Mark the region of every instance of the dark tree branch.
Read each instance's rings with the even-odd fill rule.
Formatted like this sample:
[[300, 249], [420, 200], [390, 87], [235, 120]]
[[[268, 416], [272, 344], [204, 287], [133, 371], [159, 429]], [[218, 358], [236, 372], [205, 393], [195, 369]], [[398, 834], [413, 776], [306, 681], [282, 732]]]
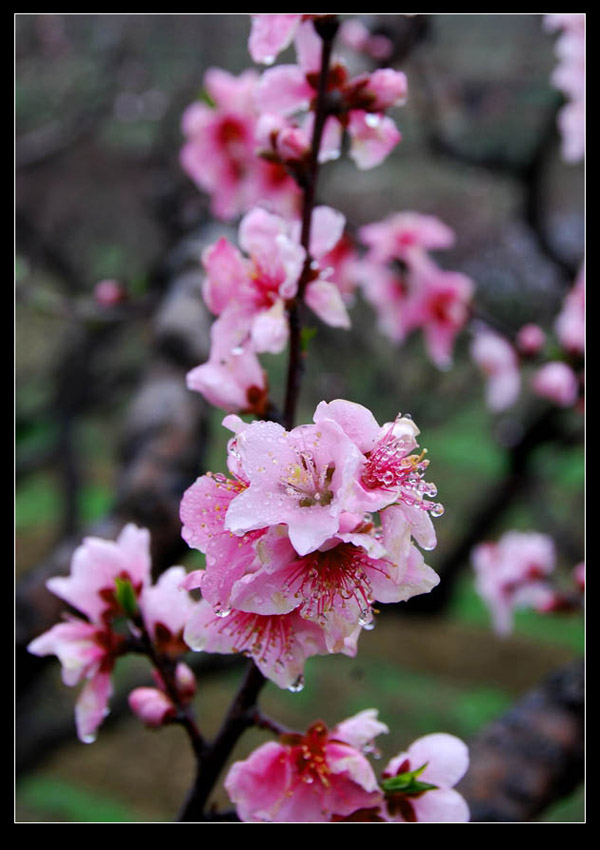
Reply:
[[472, 822], [528, 822], [538, 817], [550, 806], [576, 790], [584, 780], [584, 712], [585, 702], [583, 662], [579, 660], [549, 676], [542, 684], [528, 693], [505, 714], [481, 731], [470, 744], [470, 769], [457, 788], [465, 797], [470, 806]]

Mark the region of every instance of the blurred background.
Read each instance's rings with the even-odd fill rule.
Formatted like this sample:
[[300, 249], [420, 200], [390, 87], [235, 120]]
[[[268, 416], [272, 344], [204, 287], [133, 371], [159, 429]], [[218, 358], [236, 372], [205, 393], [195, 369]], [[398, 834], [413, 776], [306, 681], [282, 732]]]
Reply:
[[[19, 14], [15, 15], [16, 201], [16, 457], [17, 821], [173, 821], [192, 779], [193, 761], [181, 728], [147, 731], [129, 713], [125, 698], [132, 683], [147, 683], [149, 670], [139, 659], [121, 661], [111, 714], [92, 747], [76, 741], [73, 719], [74, 693], [61, 685], [59, 664], [29, 657], [25, 644], [57, 619], [56, 603], [44, 589], [44, 579], [68, 568], [69, 555], [85, 533], [113, 537], [127, 519], [151, 528], [156, 571], [175, 563], [199, 565], [179, 537], [178, 502], [183, 491], [203, 470], [224, 470], [226, 434], [220, 426], [222, 415], [185, 390], [185, 373], [207, 357], [210, 320], [199, 297], [201, 249], [229, 227], [210, 219], [209, 202], [179, 167], [182, 111], [200, 94], [204, 70], [215, 65], [237, 74], [248, 67], [248, 15]], [[483, 383], [468, 354], [469, 332], [458, 337], [453, 369], [440, 372], [428, 359], [419, 333], [399, 349], [376, 331], [373, 309], [357, 296], [350, 333], [319, 325], [309, 350], [298, 421], [309, 421], [319, 400], [346, 397], [369, 407], [381, 423], [407, 411], [416, 419], [446, 513], [435, 522], [440, 542], [426, 561], [443, 576], [435, 595], [382, 613], [375, 629], [363, 635], [357, 658], [311, 658], [301, 694], [266, 687], [263, 708], [289, 726], [303, 728], [318, 717], [332, 724], [363, 708], [376, 707], [392, 731], [381, 744], [384, 758], [401, 750], [419, 735], [442, 729], [470, 739], [548, 675], [583, 654], [583, 616], [520, 612], [510, 638], [495, 637], [486, 608], [474, 592], [469, 556], [472, 546], [514, 528], [551, 534], [557, 545], [558, 569], [566, 574], [584, 557], [584, 456], [582, 411], [553, 409], [526, 393], [506, 414], [492, 414], [485, 408]], [[555, 37], [543, 29], [541, 15], [365, 15], [365, 24], [390, 36], [397, 48], [393, 64], [409, 76], [409, 103], [393, 114], [404, 139], [381, 167], [362, 173], [345, 158], [322, 169], [319, 199], [343, 212], [352, 228], [407, 209], [438, 216], [457, 233], [456, 247], [437, 258], [441, 265], [473, 277], [479, 313], [512, 334], [529, 321], [550, 330], [584, 255], [584, 168], [562, 161], [555, 116], [563, 101], [549, 79], [556, 62]], [[202, 728], [213, 732], [240, 679], [237, 660], [200, 659], [206, 665], [196, 701]], [[545, 821], [583, 821], [583, 789], [578, 785], [536, 817]], [[275, 398], [281, 395], [285, 357], [265, 357]], [[265, 738], [258, 732], [243, 737], [237, 758]]]

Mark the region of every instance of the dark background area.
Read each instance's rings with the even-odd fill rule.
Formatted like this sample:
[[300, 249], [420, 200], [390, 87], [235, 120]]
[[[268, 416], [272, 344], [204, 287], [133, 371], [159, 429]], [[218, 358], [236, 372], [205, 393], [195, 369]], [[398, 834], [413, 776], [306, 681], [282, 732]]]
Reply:
[[[17, 765], [17, 821], [169, 821], [175, 818], [193, 774], [192, 758], [180, 728], [148, 732], [129, 713], [123, 698], [132, 682], [147, 681], [148, 669], [137, 660], [122, 662], [111, 716], [91, 747], [76, 742], [72, 714], [74, 693], [60, 684], [59, 663], [35, 665], [22, 648], [54, 613], [42, 580], [68, 562], [66, 554], [90, 528], [112, 536], [119, 523], [130, 518], [152, 529], [157, 569], [172, 563], [198, 564], [177, 536], [177, 503], [184, 488], [205, 469], [224, 470], [226, 433], [219, 427], [222, 416], [185, 391], [185, 372], [206, 357], [209, 320], [199, 299], [200, 251], [223, 227], [209, 218], [208, 201], [179, 168], [181, 113], [201, 91], [203, 71], [214, 64], [237, 74], [248, 66], [248, 15], [19, 15], [15, 15], [16, 143], [16, 363]], [[318, 400], [344, 397], [367, 405], [381, 422], [408, 411], [417, 422], [446, 514], [437, 521], [439, 544], [426, 560], [443, 575], [438, 604], [383, 613], [375, 629], [362, 637], [358, 656], [310, 659], [305, 689], [299, 695], [266, 688], [264, 707], [288, 725], [303, 728], [319, 716], [330, 724], [373, 705], [392, 731], [382, 745], [384, 759], [426, 732], [445, 730], [468, 738], [499, 715], [545, 675], [583, 653], [583, 618], [519, 613], [514, 634], [504, 641], [492, 634], [488, 615], [473, 590], [468, 551], [477, 539], [495, 539], [509, 527], [550, 533], [557, 543], [559, 570], [567, 574], [584, 553], [583, 416], [575, 410], [551, 411], [527, 394], [505, 415], [493, 415], [484, 408], [482, 382], [468, 357], [469, 332], [459, 336], [453, 370], [441, 373], [428, 361], [419, 335], [398, 350], [376, 331], [371, 308], [358, 296], [350, 333], [319, 326], [309, 352], [298, 421], [309, 421]], [[553, 36], [543, 30], [540, 15], [500, 15], [366, 16], [365, 22], [394, 36], [409, 83], [409, 103], [393, 113], [404, 139], [380, 168], [361, 173], [346, 159], [323, 168], [319, 199], [343, 212], [352, 228], [404, 209], [437, 215], [457, 232], [456, 247], [436, 259], [474, 278], [478, 311], [511, 334], [531, 320], [549, 330], [584, 255], [584, 170], [561, 161], [555, 114], [563, 101], [548, 79], [556, 61]], [[235, 664], [208, 670], [199, 687], [198, 714], [208, 734], [214, 730], [240, 676]], [[94, 299], [95, 284], [104, 278], [119, 279], [128, 294], [125, 302], [103, 310]], [[539, 817], [545, 820], [583, 821], [583, 793], [581, 789]], [[276, 395], [282, 389], [283, 358], [265, 358]], [[265, 737], [258, 732], [245, 736], [236, 758]]]

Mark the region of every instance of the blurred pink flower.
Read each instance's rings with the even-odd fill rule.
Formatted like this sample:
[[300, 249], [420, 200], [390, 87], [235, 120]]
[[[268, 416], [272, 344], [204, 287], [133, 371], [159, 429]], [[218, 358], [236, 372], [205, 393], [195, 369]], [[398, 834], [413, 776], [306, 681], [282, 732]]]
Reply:
[[300, 194], [297, 184], [280, 163], [271, 162], [257, 155], [258, 144], [256, 130], [259, 114], [253, 103], [253, 95], [259, 76], [254, 70], [246, 70], [237, 77], [220, 68], [209, 68], [203, 81], [209, 102], [195, 102], [186, 108], [182, 120], [182, 129], [186, 140], [179, 154], [182, 168], [197, 185], [210, 196], [212, 213], [220, 219], [230, 220], [243, 213], [259, 202], [281, 213], [292, 214], [298, 210]]
[[569, 365], [561, 361], [553, 361], [545, 364], [538, 369], [533, 376], [531, 384], [533, 391], [538, 395], [562, 407], [570, 407], [577, 401], [579, 392], [579, 384], [577, 376]]
[[[382, 69], [372, 74], [350, 79], [346, 68], [338, 59], [331, 63], [327, 88], [329, 94], [335, 92], [339, 100], [338, 111], [326, 121], [325, 134], [329, 136], [324, 158], [333, 158], [333, 136], [341, 142], [341, 129], [346, 129], [350, 139], [349, 155], [360, 169], [371, 168], [381, 163], [402, 137], [395, 124], [384, 112], [390, 107], [404, 104], [406, 99], [407, 87], [405, 74], [391, 69]], [[261, 112], [272, 112], [290, 116], [311, 109], [317, 93], [322, 43], [310, 20], [298, 24], [295, 30], [294, 39], [298, 64], [283, 64], [264, 71], [256, 91], [256, 105]]]
[[481, 543], [474, 548], [471, 558], [475, 572], [476, 590], [489, 608], [495, 630], [501, 635], [508, 635], [512, 629], [514, 609], [522, 607], [531, 607], [542, 610], [554, 599], [554, 593], [548, 582], [548, 576], [553, 572], [555, 565], [555, 549], [553, 540], [549, 536], [534, 532], [508, 531], [495, 543], [489, 542]]
[[564, 94], [566, 102], [559, 112], [558, 123], [562, 138], [562, 155], [565, 162], [574, 163], [582, 160], [585, 154], [586, 111], [585, 98], [586, 67], [585, 52], [586, 31], [585, 27], [585, 14], [547, 14], [544, 18], [544, 24], [547, 31], [559, 33], [554, 46], [558, 61], [551, 77], [552, 84]]
[[561, 344], [566, 351], [572, 354], [583, 354], [585, 350], [585, 269], [582, 265], [572, 288], [566, 296], [559, 314], [555, 323], [556, 332]]
[[455, 337], [468, 321], [474, 287], [473, 282], [462, 273], [442, 270], [429, 255], [427, 251], [450, 247], [454, 241], [454, 233], [436, 217], [407, 212], [392, 215], [381, 221], [363, 226], [359, 232], [360, 239], [368, 248], [358, 272], [363, 293], [375, 309], [380, 329], [395, 342], [402, 343], [411, 331], [422, 329], [429, 357], [439, 368], [448, 368], [451, 364]]
[[297, 28], [304, 16], [300, 14], [253, 14], [251, 18], [251, 30], [248, 43], [249, 52], [255, 62], [269, 65], [274, 62], [278, 54], [291, 44]]
[[515, 349], [506, 339], [495, 332], [485, 328], [477, 328], [471, 346], [471, 357], [484, 376], [486, 383], [486, 402], [489, 409], [495, 412], [502, 411], [513, 405], [518, 399], [521, 389], [521, 377], [519, 360]]

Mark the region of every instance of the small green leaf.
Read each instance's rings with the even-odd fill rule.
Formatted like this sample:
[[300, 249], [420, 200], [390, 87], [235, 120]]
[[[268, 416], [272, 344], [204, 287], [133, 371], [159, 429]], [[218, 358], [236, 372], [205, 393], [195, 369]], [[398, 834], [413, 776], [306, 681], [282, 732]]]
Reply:
[[382, 789], [387, 793], [401, 793], [409, 795], [415, 795], [430, 790], [438, 789], [438, 786], [419, 780], [417, 777], [421, 775], [427, 765], [427, 762], [419, 768], [412, 771], [408, 771], [386, 779], [382, 783]]
[[309, 344], [312, 339], [317, 333], [317, 328], [311, 327], [303, 327], [301, 331], [300, 345], [303, 352], [307, 351]]
[[199, 94], [199, 100], [206, 104], [212, 108], [216, 108], [216, 104], [212, 97], [209, 94], [206, 89], [203, 88]]
[[132, 584], [128, 578], [115, 577], [115, 583], [116, 589], [115, 596], [117, 601], [127, 616], [131, 618], [135, 617], [138, 612], [137, 599]]

